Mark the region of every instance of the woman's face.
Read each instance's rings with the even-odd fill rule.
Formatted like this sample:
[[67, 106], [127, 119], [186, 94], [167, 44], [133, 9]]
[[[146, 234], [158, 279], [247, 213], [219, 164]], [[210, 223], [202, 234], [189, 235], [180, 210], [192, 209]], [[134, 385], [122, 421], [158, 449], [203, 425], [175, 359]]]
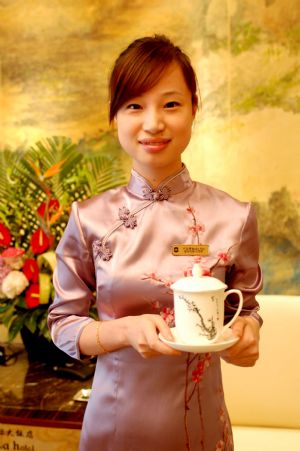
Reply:
[[156, 85], [148, 91], [126, 102], [118, 111], [115, 119], [120, 143], [124, 150], [133, 158], [133, 168], [148, 179], [152, 178], [159, 182], [169, 175], [181, 169], [181, 154], [189, 143], [191, 135], [191, 129], [197, 106], [192, 104], [190, 91], [186, 83], [180, 67], [175, 61], [169, 67]]

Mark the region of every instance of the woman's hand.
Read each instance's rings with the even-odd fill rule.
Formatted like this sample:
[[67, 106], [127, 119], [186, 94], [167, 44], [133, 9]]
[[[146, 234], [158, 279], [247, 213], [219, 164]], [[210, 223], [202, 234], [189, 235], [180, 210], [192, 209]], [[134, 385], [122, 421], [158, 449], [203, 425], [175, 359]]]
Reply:
[[259, 337], [260, 325], [256, 319], [249, 316], [239, 316], [231, 327], [234, 334], [240, 337], [240, 339], [236, 344], [219, 353], [226, 362], [236, 365], [246, 367], [254, 366], [259, 356]]
[[158, 333], [168, 340], [173, 341], [174, 338], [169, 327], [160, 315], [150, 314], [146, 314], [138, 316], [123, 317], [124, 333], [126, 344], [133, 347], [143, 358], [148, 358], [160, 355], [178, 356], [182, 353], [173, 349], [159, 340]]
[[101, 321], [101, 325], [99, 328], [99, 321], [92, 321], [84, 327], [79, 338], [79, 347], [81, 354], [86, 356], [103, 354], [107, 352], [112, 352], [130, 346], [134, 348], [143, 358], [148, 358], [164, 354], [164, 355], [177, 356], [182, 353], [173, 349], [159, 340], [158, 335], [159, 333], [168, 340], [173, 341], [174, 339], [170, 329], [166, 323], [160, 315], [148, 314], [137, 316], [129, 316], [111, 320]]

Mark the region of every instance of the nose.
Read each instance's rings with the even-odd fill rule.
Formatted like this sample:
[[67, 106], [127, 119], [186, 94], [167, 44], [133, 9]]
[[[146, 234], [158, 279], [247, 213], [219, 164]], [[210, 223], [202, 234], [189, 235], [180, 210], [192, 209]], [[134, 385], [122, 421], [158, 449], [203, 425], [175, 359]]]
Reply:
[[155, 108], [152, 108], [146, 111], [145, 111], [144, 115], [143, 130], [151, 134], [155, 134], [162, 131], [163, 130], [165, 126], [162, 113]]

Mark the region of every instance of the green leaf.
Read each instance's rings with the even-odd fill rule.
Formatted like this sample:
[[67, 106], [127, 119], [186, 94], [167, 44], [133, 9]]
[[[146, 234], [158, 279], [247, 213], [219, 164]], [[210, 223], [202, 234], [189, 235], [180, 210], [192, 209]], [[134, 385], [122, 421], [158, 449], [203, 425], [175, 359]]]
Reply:
[[41, 335], [42, 335], [50, 341], [51, 339], [51, 335], [48, 327], [47, 320], [47, 314], [45, 314], [44, 317], [41, 318], [39, 322], [39, 327]]
[[11, 342], [21, 330], [24, 324], [24, 318], [20, 316], [15, 316], [8, 328], [8, 341]]
[[29, 330], [33, 333], [39, 328], [39, 319], [41, 315], [41, 312], [39, 308], [37, 308], [28, 311], [25, 316], [25, 320], [24, 323]]

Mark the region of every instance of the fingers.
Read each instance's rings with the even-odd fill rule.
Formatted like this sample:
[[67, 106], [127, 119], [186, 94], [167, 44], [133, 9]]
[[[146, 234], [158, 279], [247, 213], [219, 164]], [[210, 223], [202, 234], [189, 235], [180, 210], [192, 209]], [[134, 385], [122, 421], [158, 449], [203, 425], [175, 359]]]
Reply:
[[243, 318], [239, 317], [233, 324], [231, 327], [233, 334], [239, 337], [242, 337], [246, 326], [245, 320], [244, 322]]
[[220, 353], [221, 357], [227, 362], [236, 365], [245, 367], [249, 367], [254, 366], [259, 357], [259, 326], [257, 321], [256, 324], [252, 318], [240, 317], [234, 324], [232, 327], [234, 334], [240, 337], [240, 340], [233, 346], [225, 350]]
[[169, 341], [174, 341], [174, 338], [169, 327], [165, 321], [161, 316], [157, 315], [155, 315], [156, 327], [158, 331], [163, 337]]
[[247, 355], [239, 355], [235, 356], [233, 355], [228, 355], [222, 356], [223, 360], [224, 360], [228, 363], [238, 366], [245, 367], [253, 367], [258, 359], [259, 357], [259, 353], [257, 352], [249, 352], [251, 353], [247, 353]]
[[144, 348], [142, 354], [144, 358], [147, 358], [159, 355], [159, 354], [170, 355], [180, 355], [181, 353], [173, 349], [159, 339], [158, 334], [161, 333], [167, 340], [173, 341], [174, 339], [170, 330], [170, 329], [163, 319], [158, 315], [151, 315], [151, 321], [148, 322], [144, 332], [145, 332], [145, 336], [146, 342], [144, 346], [141, 346]]
[[130, 317], [129, 320], [130, 324], [128, 327], [128, 338], [129, 344], [137, 350], [143, 358], [151, 358], [162, 354], [164, 355], [177, 356], [181, 354], [179, 351], [173, 349], [159, 339], [158, 334], [161, 333], [167, 340], [173, 341], [173, 337], [170, 329], [160, 315], [142, 315], [138, 317]]
[[[154, 347], [160, 350], [157, 350], [149, 348], [148, 349], [144, 348], [144, 350], [140, 350], [139, 352], [142, 357], [146, 359], [156, 357], [162, 355], [174, 356], [178, 356], [181, 355], [181, 352], [173, 349], [161, 342], [159, 340], [159, 345]], [[163, 345], [161, 346], [160, 347], [160, 342]]]

